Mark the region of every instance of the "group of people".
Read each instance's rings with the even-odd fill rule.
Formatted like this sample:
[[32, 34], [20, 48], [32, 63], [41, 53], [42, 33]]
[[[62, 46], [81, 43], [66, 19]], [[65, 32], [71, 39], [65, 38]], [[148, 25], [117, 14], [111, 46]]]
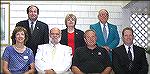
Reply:
[[71, 14], [69, 14], [65, 17], [65, 21], [66, 29], [60, 30], [59, 28], [55, 27], [49, 30], [48, 25], [38, 20], [37, 19], [39, 14], [39, 10], [37, 6], [33, 5], [32, 5], [27, 8], [28, 19], [17, 23], [11, 37], [12, 41], [12, 45], [6, 47], [3, 54], [2, 58], [3, 68], [3, 73], [10, 74], [30, 74], [39, 73], [44, 74], [42, 73], [49, 74], [71, 74], [69, 73], [78, 74], [98, 73], [103, 74], [110, 74], [113, 70], [115, 74], [147, 74], [148, 72], [148, 65], [146, 57], [144, 48], [142, 48], [133, 44], [133, 41], [134, 37], [132, 28], [128, 27], [124, 28], [122, 32], [122, 35], [123, 45], [118, 46], [120, 39], [117, 29], [117, 26], [112, 24], [108, 23], [109, 15], [108, 11], [105, 9], [101, 9], [98, 13], [98, 17], [99, 21], [95, 24], [91, 24], [89, 29], [84, 32], [81, 30], [75, 28], [76, 22], [77, 24], [77, 19], [75, 15]]

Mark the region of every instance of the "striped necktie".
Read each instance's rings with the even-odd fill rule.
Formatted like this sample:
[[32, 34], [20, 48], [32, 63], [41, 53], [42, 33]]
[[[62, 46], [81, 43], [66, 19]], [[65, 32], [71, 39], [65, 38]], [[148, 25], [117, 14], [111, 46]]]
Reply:
[[31, 34], [32, 34], [34, 29], [33, 28], [33, 24], [35, 23], [31, 22]]
[[128, 47], [128, 53], [129, 63], [129, 67], [128, 67], [130, 71], [133, 65], [132, 64], [132, 54], [130, 49], [132, 48], [130, 47]]
[[106, 25], [104, 25], [103, 30], [103, 34], [105, 42], [107, 41], [107, 34]]

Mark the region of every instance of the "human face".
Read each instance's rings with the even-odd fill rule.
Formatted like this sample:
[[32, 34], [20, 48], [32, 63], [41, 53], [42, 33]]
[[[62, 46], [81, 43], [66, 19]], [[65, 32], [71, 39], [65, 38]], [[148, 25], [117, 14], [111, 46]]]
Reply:
[[28, 18], [32, 21], [36, 21], [38, 17], [38, 15], [37, 8], [33, 6], [32, 5], [29, 9]]
[[107, 11], [103, 9], [104, 10], [100, 10], [99, 13], [98, 18], [101, 23], [105, 24], [107, 21], [109, 16]]
[[90, 31], [85, 34], [86, 35], [84, 39], [87, 45], [87, 46], [91, 46], [89, 47], [97, 45], [96, 44], [96, 34], [92, 31]]
[[60, 30], [57, 28], [53, 28], [52, 30], [51, 28], [50, 36], [50, 40], [52, 43], [53, 44], [58, 44], [60, 40], [60, 35], [61, 37]]
[[133, 44], [133, 41], [134, 37], [132, 33], [133, 32], [129, 30], [125, 30], [127, 31], [124, 31], [123, 40], [124, 44], [131, 46], [129, 45]]
[[18, 32], [17, 32], [15, 36], [16, 37], [15, 40], [16, 38], [16, 43], [24, 43], [25, 37], [25, 33], [22, 31]]
[[70, 17], [70, 18], [67, 19], [67, 27], [74, 27], [75, 25], [75, 20], [74, 19]]

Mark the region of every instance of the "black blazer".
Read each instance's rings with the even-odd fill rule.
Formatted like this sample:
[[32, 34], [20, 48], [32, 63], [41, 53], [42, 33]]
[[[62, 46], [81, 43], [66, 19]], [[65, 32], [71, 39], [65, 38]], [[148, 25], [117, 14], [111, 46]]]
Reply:
[[144, 48], [143, 48], [133, 45], [134, 58], [133, 63], [133, 67], [130, 72], [128, 69], [129, 61], [127, 52], [126, 51], [125, 47], [126, 46], [122, 45], [121, 46], [114, 49], [113, 49], [112, 53], [113, 53], [112, 57], [113, 57], [112, 61], [113, 67], [113, 71], [114, 69], [115, 74], [147, 74], [148, 72], [148, 65], [145, 52]]
[[[84, 32], [78, 29], [75, 29], [75, 34], [74, 32], [75, 36], [74, 34], [75, 38], [74, 37], [75, 40], [75, 50], [77, 47], [81, 47], [85, 46], [84, 36]], [[63, 29], [62, 31], [62, 35], [60, 43], [64, 45], [68, 45], [68, 34], [67, 29]]]
[[26, 28], [27, 32], [28, 30], [28, 35], [29, 35], [28, 39], [25, 45], [30, 48], [32, 49], [34, 55], [34, 57], [37, 51], [38, 45], [43, 44], [45, 44], [49, 42], [49, 30], [48, 25], [40, 21], [38, 21], [36, 22], [34, 30], [32, 34], [31, 33], [28, 20], [23, 20], [25, 21], [21, 21], [16, 24], [16, 26], [21, 26], [25, 28]]

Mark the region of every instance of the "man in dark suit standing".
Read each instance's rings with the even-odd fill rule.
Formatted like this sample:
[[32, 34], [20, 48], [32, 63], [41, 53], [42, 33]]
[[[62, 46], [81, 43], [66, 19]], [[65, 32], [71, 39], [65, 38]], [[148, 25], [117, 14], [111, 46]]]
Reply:
[[37, 20], [39, 14], [39, 10], [37, 6], [32, 5], [27, 8], [28, 19], [23, 21], [18, 22], [16, 25], [17, 26], [21, 26], [27, 29], [29, 37], [28, 36], [28, 40], [26, 44], [27, 47], [31, 48], [34, 54], [34, 57], [37, 51], [37, 46], [41, 44], [44, 44], [49, 42], [49, 30], [48, 25], [42, 22]]
[[128, 27], [126, 28], [124, 28], [122, 32], [122, 36], [124, 44], [114, 49], [113, 50], [113, 59], [112, 61], [113, 65], [113, 69], [115, 73], [116, 74], [147, 74], [148, 72], [148, 65], [145, 52], [144, 48], [142, 48], [138, 46], [133, 45], [133, 38], [134, 40], [133, 32], [132, 28]]

